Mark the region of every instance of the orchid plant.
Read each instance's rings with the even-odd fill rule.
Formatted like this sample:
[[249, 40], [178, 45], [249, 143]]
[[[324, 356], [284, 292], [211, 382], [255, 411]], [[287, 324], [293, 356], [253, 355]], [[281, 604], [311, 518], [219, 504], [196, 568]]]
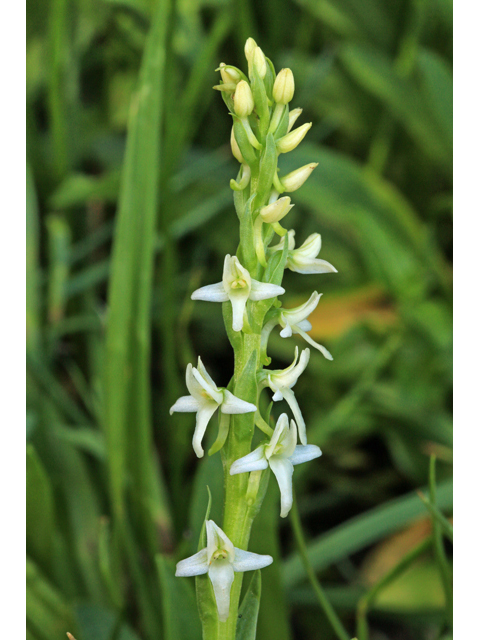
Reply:
[[[217, 387], [198, 357], [197, 367], [187, 366], [186, 384], [191, 395], [182, 397], [172, 406], [171, 412], [196, 412], [196, 424], [192, 447], [199, 458], [203, 456], [202, 440], [211, 417], [219, 409], [219, 434], [208, 455], [221, 451], [225, 477], [225, 496], [223, 529], [206, 517], [198, 553], [177, 563], [176, 575], [182, 577], [197, 576], [197, 599], [205, 640], [235, 640], [243, 571], [263, 569], [274, 560], [269, 556], [247, 551], [252, 523], [264, 497], [271, 468], [278, 483], [281, 500], [280, 517], [287, 517], [293, 503], [293, 466], [321, 456], [319, 447], [307, 443], [307, 427], [292, 388], [308, 365], [311, 349], [305, 348], [299, 356], [297, 346], [293, 363], [284, 370], [267, 369], [270, 359], [267, 354], [268, 339], [273, 329], [279, 324], [281, 337], [288, 338], [297, 334], [331, 361], [332, 355], [308, 334], [312, 327], [308, 318], [318, 305], [321, 295], [315, 291], [308, 301], [296, 308], [283, 308], [277, 298], [286, 292], [281, 285], [285, 268], [301, 274], [320, 274], [337, 271], [331, 264], [317, 257], [321, 248], [320, 234], [312, 234], [295, 250], [295, 230], [288, 230], [282, 225], [293, 205], [289, 196], [281, 195], [298, 190], [317, 166], [312, 162], [280, 178], [277, 167], [279, 155], [293, 150], [303, 140], [312, 123], [292, 129], [303, 110], [290, 110], [289, 105], [294, 95], [294, 78], [291, 69], [282, 69], [277, 75], [273, 65], [251, 37], [245, 46], [248, 75], [232, 65], [220, 64], [221, 83], [217, 86], [233, 119], [231, 138], [232, 153], [240, 164], [238, 176], [230, 181], [240, 228], [240, 242], [235, 256], [225, 256], [222, 281], [202, 287], [192, 294], [192, 300], [221, 302], [226, 330], [234, 352], [235, 363], [233, 376], [226, 389]], [[273, 430], [269, 415], [262, 415], [258, 404], [262, 389], [271, 389], [274, 401], [286, 400], [294, 419], [282, 413]], [[267, 439], [252, 451], [252, 442], [255, 426], [262, 431]], [[275, 234], [280, 239], [273, 245]]]

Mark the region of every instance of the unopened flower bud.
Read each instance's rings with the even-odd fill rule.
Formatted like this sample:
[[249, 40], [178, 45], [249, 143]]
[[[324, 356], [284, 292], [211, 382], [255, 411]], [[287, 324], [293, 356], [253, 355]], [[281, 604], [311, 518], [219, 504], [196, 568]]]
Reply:
[[294, 79], [292, 71], [288, 68], [282, 69], [276, 77], [273, 89], [273, 98], [276, 103], [286, 105], [292, 100], [295, 88]]
[[306, 123], [283, 137], [277, 142], [277, 149], [279, 153], [286, 153], [291, 151], [297, 147], [304, 138], [306, 134], [311, 127], [313, 123]]
[[253, 62], [253, 58], [257, 44], [254, 39], [250, 37], [251, 38], [248, 38], [245, 45], [245, 50], [244, 48], [246, 58], [249, 63]]
[[235, 158], [240, 163], [244, 164], [245, 162], [240, 150], [240, 149], [235, 138], [234, 132], [234, 128], [232, 127], [230, 140], [231, 144], [232, 153]]
[[241, 79], [240, 73], [235, 69], [226, 65], [222, 62], [219, 66], [220, 73], [224, 84], [237, 84]]
[[288, 192], [292, 192], [300, 188], [308, 178], [312, 172], [318, 165], [318, 163], [310, 163], [288, 174], [284, 177], [281, 180], [284, 190]]
[[267, 71], [267, 64], [264, 53], [261, 48], [257, 46], [254, 51], [253, 60], [253, 64], [259, 76], [262, 80], [265, 78]]
[[296, 121], [303, 111], [303, 109], [299, 108], [297, 108], [289, 112], [289, 122], [288, 126], [287, 133], [290, 132], [294, 125]]
[[237, 85], [234, 96], [234, 106], [236, 115], [241, 118], [244, 118], [248, 116], [252, 113], [254, 106], [254, 99], [249, 84], [242, 79]]
[[289, 196], [285, 196], [266, 206], [265, 206], [260, 210], [260, 214], [264, 222], [269, 223], [274, 223], [278, 222], [287, 215], [294, 205], [290, 204], [291, 200]]

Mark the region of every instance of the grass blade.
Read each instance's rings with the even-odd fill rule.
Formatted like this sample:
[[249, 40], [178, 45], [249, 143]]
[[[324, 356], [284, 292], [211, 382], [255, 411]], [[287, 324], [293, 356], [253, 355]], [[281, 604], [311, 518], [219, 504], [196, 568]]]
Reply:
[[[400, 529], [416, 518], [422, 516], [424, 512], [424, 508], [415, 491], [404, 496], [392, 500], [346, 522], [316, 539], [308, 546], [308, 558], [315, 571], [319, 571], [329, 566], [333, 563], [367, 546]], [[292, 586], [305, 577], [305, 572], [299, 555], [296, 554], [285, 561], [284, 572], [285, 583], [287, 588]], [[446, 480], [437, 487], [437, 506], [444, 509], [452, 506], [452, 480]]]
[[165, 52], [170, 0], [159, 0], [145, 49], [138, 87], [131, 104], [126, 151], [121, 182], [118, 217], [115, 233], [109, 290], [109, 314], [106, 339], [105, 386], [105, 425], [110, 464], [110, 491], [116, 518], [122, 520], [124, 516], [125, 481], [130, 475], [134, 493], [146, 506], [149, 516], [148, 529], [152, 530], [152, 522], [162, 530], [169, 529], [169, 517], [161, 474], [157, 473], [152, 457], [152, 429], [150, 411], [150, 309], [153, 272], [154, 240], [158, 201], [158, 182], [161, 148], [161, 135]]

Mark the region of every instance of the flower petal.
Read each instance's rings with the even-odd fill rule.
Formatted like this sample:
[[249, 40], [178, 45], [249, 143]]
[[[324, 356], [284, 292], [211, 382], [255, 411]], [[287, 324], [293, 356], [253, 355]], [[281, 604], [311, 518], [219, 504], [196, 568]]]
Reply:
[[296, 256], [288, 259], [287, 264], [288, 268], [292, 271], [303, 274], [338, 273], [337, 269], [327, 261], [320, 259], [306, 259]]
[[226, 388], [223, 392], [223, 401], [221, 405], [221, 412], [228, 414], [240, 414], [252, 412], [256, 411], [256, 406], [235, 396], [229, 391]]
[[[192, 368], [192, 375], [201, 387], [204, 392], [218, 405], [223, 401], [223, 395], [212, 381], [213, 385], [203, 377], [197, 369]], [[205, 394], [201, 392], [201, 398], [204, 399], [205, 398]], [[203, 400], [200, 400], [201, 405]]]
[[175, 575], [178, 577], [188, 577], [206, 574], [208, 569], [207, 549], [205, 548], [186, 559], [182, 560], [177, 563]]
[[280, 336], [283, 338], [287, 338], [292, 336], [292, 330], [291, 326], [287, 323], [286, 323], [284, 328], [280, 332]]
[[231, 302], [232, 306], [232, 317], [233, 315], [232, 327], [234, 331], [241, 331], [243, 327], [243, 317], [249, 292], [247, 288], [242, 289], [231, 289], [229, 293], [229, 298]]
[[269, 555], [258, 554], [239, 549], [235, 547], [235, 559], [233, 565], [234, 571], [241, 572], [265, 568], [267, 566], [273, 563], [273, 558]]
[[295, 358], [292, 364], [284, 370], [278, 370], [271, 373], [270, 378], [273, 383], [275, 390], [279, 388], [283, 392], [283, 388], [290, 388], [295, 385], [299, 377], [307, 367], [310, 356], [310, 350], [307, 348], [303, 350], [297, 364], [298, 351], [298, 347], [295, 347]]
[[317, 343], [304, 331], [300, 329], [298, 325], [295, 325], [295, 330], [312, 346], [321, 352], [324, 357], [329, 360], [333, 360], [333, 356], [330, 353], [324, 346]]
[[288, 417], [286, 413], [282, 413], [278, 419], [273, 433], [269, 443], [268, 444], [265, 449], [265, 455], [268, 460], [272, 456], [274, 451], [277, 446], [283, 439], [285, 435], [288, 430]]
[[215, 383], [211, 377], [208, 373], [202, 361], [200, 355], [198, 358], [197, 369], [205, 381], [216, 389], [217, 389], [217, 387]]
[[268, 463], [265, 454], [265, 446], [262, 445], [247, 455], [234, 461], [230, 468], [230, 475], [235, 475], [240, 473], [264, 470], [268, 468]]
[[175, 412], [197, 412], [200, 406], [198, 401], [194, 397], [190, 396], [181, 396], [170, 409], [170, 416]]
[[284, 316], [284, 321], [292, 326], [297, 324], [308, 317], [316, 308], [322, 295], [315, 291], [313, 292], [308, 301], [298, 307], [291, 309], [282, 309], [282, 313]]
[[221, 528], [212, 520], [208, 520], [206, 523], [207, 545], [208, 561], [212, 563], [212, 555], [219, 549], [227, 552], [229, 560], [233, 562], [234, 556], [234, 548], [232, 543]]
[[288, 389], [282, 389], [284, 398], [289, 405], [293, 413], [298, 430], [298, 436], [302, 444], [307, 445], [306, 428], [305, 422], [304, 420], [297, 401], [294, 393], [291, 389], [287, 388]]
[[193, 373], [194, 369], [193, 365], [189, 363], [186, 370], [186, 385], [191, 395], [198, 401], [200, 406], [203, 402], [204, 398], [203, 390], [204, 391], [203, 387], [197, 380]]
[[281, 495], [281, 508], [280, 517], [287, 517], [293, 503], [293, 493], [292, 484], [293, 466], [289, 459], [273, 456], [269, 462], [271, 468], [276, 477], [279, 487]]
[[252, 279], [251, 290], [249, 298], [253, 301], [257, 301], [269, 299], [281, 295], [285, 294], [285, 290], [283, 287], [269, 283], [265, 283]]
[[290, 428], [286, 430], [284, 437], [282, 441], [282, 445], [281, 450], [279, 454], [281, 457], [285, 457], [290, 458], [295, 450], [297, 443], [297, 429], [295, 421], [291, 419], [290, 424]]
[[295, 465], [303, 463], [314, 459], [320, 457], [322, 453], [319, 447], [315, 445], [297, 445], [293, 453], [289, 458], [292, 464]]
[[204, 453], [201, 443], [210, 419], [218, 407], [218, 404], [213, 401], [206, 401], [199, 409], [196, 415], [196, 425], [192, 442], [193, 448], [198, 458], [203, 457]]
[[297, 327], [306, 332], [310, 331], [312, 328], [312, 324], [306, 319], [304, 320], [303, 320], [296, 325]]
[[228, 300], [228, 296], [226, 292], [224, 287], [223, 282], [213, 284], [204, 286], [198, 289], [191, 294], [191, 300], [198, 300], [216, 302], [224, 302]]
[[226, 621], [229, 615], [230, 593], [232, 584], [234, 580], [234, 570], [232, 564], [226, 559], [221, 560], [219, 559], [213, 561], [210, 565], [208, 571], [208, 575], [211, 581], [214, 591], [218, 612], [219, 621]]

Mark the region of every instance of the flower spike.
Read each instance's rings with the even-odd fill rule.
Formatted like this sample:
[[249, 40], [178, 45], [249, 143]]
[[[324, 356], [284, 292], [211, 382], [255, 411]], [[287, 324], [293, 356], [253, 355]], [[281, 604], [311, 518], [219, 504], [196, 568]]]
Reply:
[[206, 524], [207, 546], [192, 556], [177, 563], [175, 576], [180, 577], [189, 577], [207, 574], [213, 586], [218, 613], [219, 621], [226, 621], [229, 615], [231, 587], [234, 579], [234, 572], [241, 572], [260, 569], [270, 565], [274, 560], [271, 556], [252, 553], [235, 547], [220, 527], [215, 524], [213, 520], [208, 520]]

